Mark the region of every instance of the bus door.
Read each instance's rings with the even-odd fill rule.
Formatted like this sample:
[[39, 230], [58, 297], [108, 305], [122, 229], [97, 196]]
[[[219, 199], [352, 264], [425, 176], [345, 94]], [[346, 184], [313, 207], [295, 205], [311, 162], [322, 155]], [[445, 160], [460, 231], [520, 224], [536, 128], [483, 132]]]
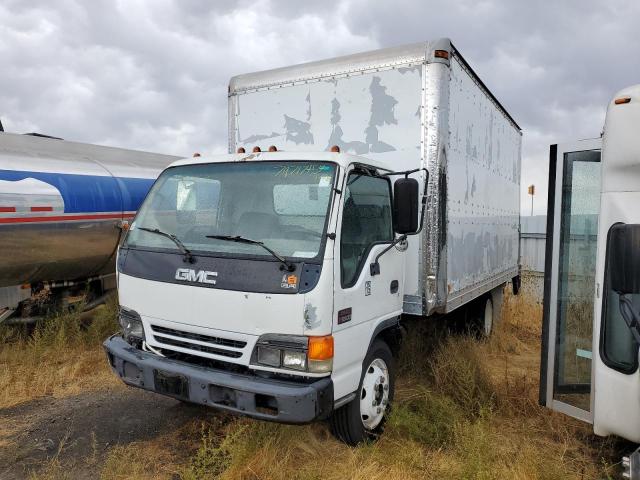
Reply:
[[592, 388], [593, 380], [592, 357], [594, 307], [597, 240], [601, 183], [601, 165], [600, 160], [601, 138], [567, 144], [551, 145], [550, 150], [549, 186], [545, 264], [544, 303], [540, 379], [540, 403], [550, 408], [587, 422], [593, 423], [593, 405]]

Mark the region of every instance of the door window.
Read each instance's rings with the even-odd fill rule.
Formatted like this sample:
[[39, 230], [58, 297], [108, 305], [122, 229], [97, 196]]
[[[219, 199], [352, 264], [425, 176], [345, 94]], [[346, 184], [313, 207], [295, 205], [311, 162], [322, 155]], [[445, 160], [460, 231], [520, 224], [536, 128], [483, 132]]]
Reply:
[[350, 173], [344, 195], [344, 201], [340, 248], [341, 281], [343, 288], [349, 288], [355, 284], [370, 249], [374, 244], [393, 241], [390, 181], [386, 178], [376, 177], [360, 173]]
[[[611, 287], [610, 269], [612, 265], [610, 259], [613, 253], [613, 244], [609, 244], [609, 238], [607, 242], [606, 267], [603, 301], [601, 343], [601, 355], [605, 365], [623, 373], [630, 374], [636, 371], [638, 367], [638, 345], [623, 318], [620, 311], [619, 296]], [[626, 294], [631, 300], [636, 311], [640, 311], [640, 294]]]
[[562, 185], [562, 199], [560, 217], [560, 239], [558, 285], [557, 326], [555, 343], [554, 399], [586, 411], [590, 410], [592, 354], [592, 334], [598, 218], [599, 214], [600, 170], [600, 151], [565, 152]]

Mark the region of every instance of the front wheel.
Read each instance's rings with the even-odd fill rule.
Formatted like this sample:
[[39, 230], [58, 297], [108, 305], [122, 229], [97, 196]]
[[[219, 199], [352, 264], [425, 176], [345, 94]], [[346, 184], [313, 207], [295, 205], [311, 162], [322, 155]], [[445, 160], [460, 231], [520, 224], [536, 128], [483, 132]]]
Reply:
[[371, 347], [363, 363], [363, 369], [357, 395], [351, 402], [336, 410], [331, 418], [332, 431], [337, 438], [350, 445], [355, 445], [368, 440], [374, 440], [382, 433], [389, 409], [394, 396], [395, 377], [393, 356], [387, 344], [380, 340], [376, 340]]

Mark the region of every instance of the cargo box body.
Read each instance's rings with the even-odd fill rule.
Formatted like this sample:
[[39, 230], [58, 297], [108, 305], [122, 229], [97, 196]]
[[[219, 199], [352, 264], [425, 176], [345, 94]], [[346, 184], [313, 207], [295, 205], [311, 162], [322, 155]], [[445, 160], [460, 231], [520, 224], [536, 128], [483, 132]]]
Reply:
[[425, 167], [429, 173], [425, 226], [420, 234], [409, 238], [405, 276], [404, 313], [425, 315], [448, 312], [511, 279], [519, 273], [519, 238], [521, 129], [479, 79], [448, 39], [432, 41], [233, 77], [229, 87], [229, 151], [244, 147], [249, 151], [256, 145], [265, 150], [272, 144], [285, 151], [326, 151], [336, 144], [342, 151], [377, 160], [394, 172]]

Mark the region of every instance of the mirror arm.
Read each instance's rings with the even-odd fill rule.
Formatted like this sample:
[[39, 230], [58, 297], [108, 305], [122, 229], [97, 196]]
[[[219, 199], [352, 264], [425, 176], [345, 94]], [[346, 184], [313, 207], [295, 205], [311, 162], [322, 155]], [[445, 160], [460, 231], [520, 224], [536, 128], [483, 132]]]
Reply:
[[400, 236], [395, 239], [384, 249], [376, 256], [374, 261], [370, 265], [370, 272], [371, 276], [374, 276], [380, 274], [379, 258], [400, 242], [406, 240], [407, 236], [406, 234]]
[[429, 176], [429, 171], [425, 167], [421, 168], [404, 171], [394, 172], [389, 172], [382, 175], [385, 176], [389, 176], [404, 175], [406, 179], [410, 174], [425, 170], [425, 177], [423, 185], [423, 191], [421, 203], [421, 209], [420, 222], [418, 230], [410, 235], [414, 235], [418, 234], [422, 231], [424, 223], [424, 219], [426, 206], [427, 195], [427, 191]]
[[[425, 167], [416, 169], [398, 172], [389, 172], [382, 175], [385, 176], [404, 175], [406, 179], [410, 174], [425, 170], [425, 176], [423, 186], [423, 192], [421, 202], [421, 207], [420, 222], [418, 230], [409, 235], [415, 235], [418, 234], [422, 231], [424, 224], [427, 196], [427, 189], [429, 177], [429, 172]], [[400, 242], [405, 241], [408, 236], [406, 233], [393, 240], [390, 245], [380, 252], [375, 259], [370, 265], [370, 274], [373, 276], [380, 274], [379, 258]]]
[[410, 171], [406, 174], [405, 179], [409, 173], [412, 173], [416, 171], [423, 170], [425, 171], [425, 177], [423, 185], [423, 192], [421, 202], [421, 210], [419, 229], [410, 235], [415, 235], [420, 233], [423, 229], [427, 197], [427, 191], [429, 176], [429, 171], [425, 168], [420, 168], [422, 169], [417, 169], [413, 171]]
[[622, 294], [618, 292], [619, 296], [619, 306], [621, 314], [624, 320], [631, 332], [636, 342], [640, 345], [640, 323], [638, 320], [638, 316], [633, 308], [633, 304], [631, 300], [626, 294]]
[[427, 196], [426, 194], [427, 188], [428, 177], [428, 173], [427, 171], [425, 182], [424, 181], [423, 193], [421, 203], [421, 214], [419, 227], [417, 231], [412, 234], [413, 235], [419, 234], [422, 230], [423, 229], [425, 213]]

